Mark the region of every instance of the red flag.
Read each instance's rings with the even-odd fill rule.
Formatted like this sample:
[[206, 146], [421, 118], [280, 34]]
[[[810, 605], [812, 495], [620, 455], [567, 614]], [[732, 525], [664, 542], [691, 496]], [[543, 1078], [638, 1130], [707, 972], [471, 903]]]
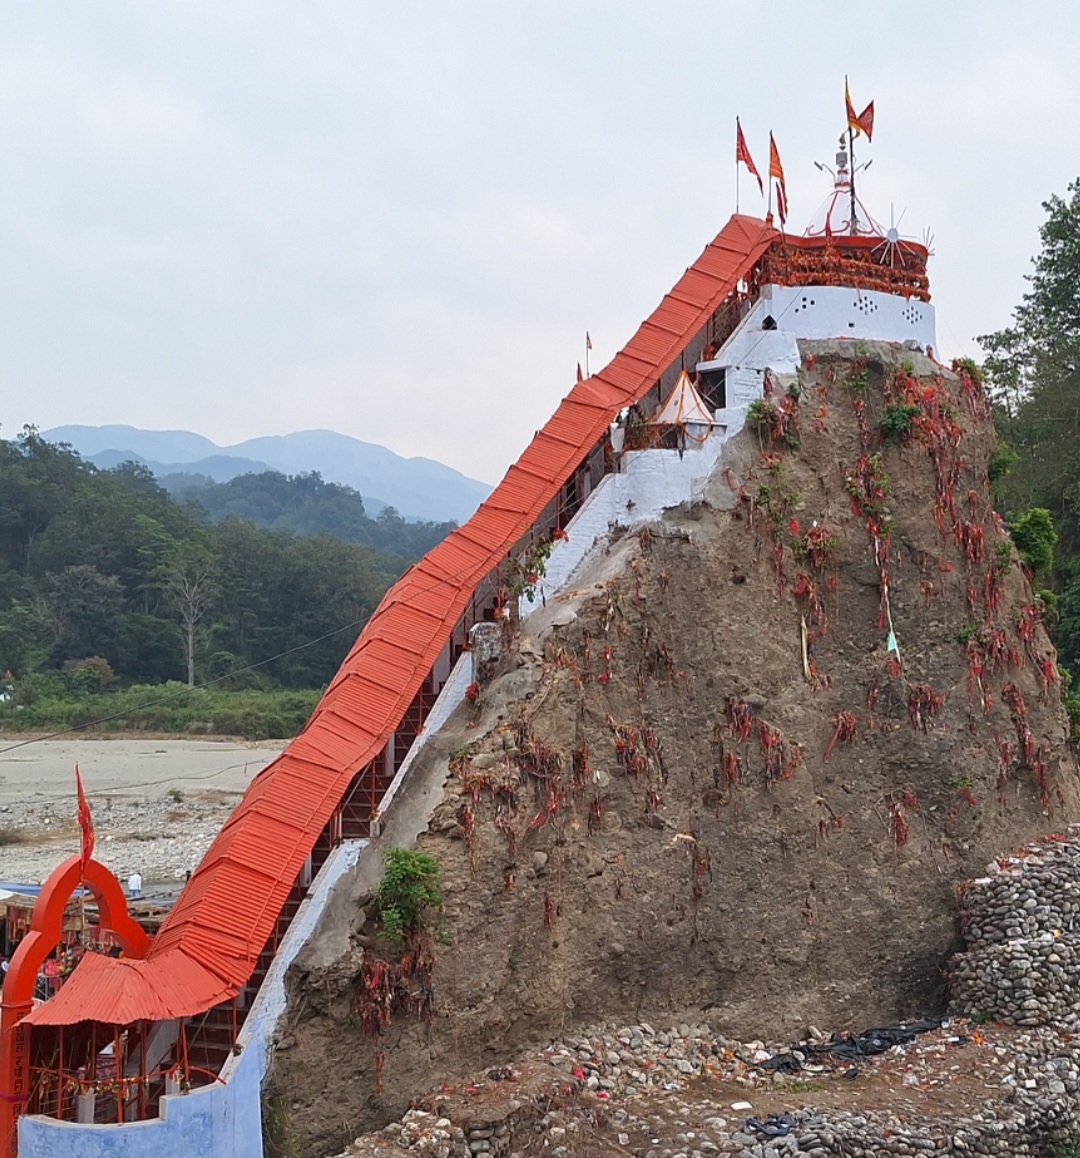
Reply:
[[94, 846], [94, 829], [89, 805], [84, 790], [79, 768], [76, 763], [75, 770], [78, 804], [78, 821], [82, 835], [82, 844], [80, 858], [80, 869], [83, 873], [92, 857]]
[[847, 79], [845, 76], [845, 101], [848, 126], [853, 132], [854, 136], [859, 136], [861, 132], [865, 132], [868, 140], [872, 140], [872, 135], [874, 120], [874, 101], [870, 102], [860, 114], [856, 115], [850, 96]]
[[760, 193], [764, 193], [762, 179], [750, 154], [738, 116], [736, 122], [737, 127], [736, 160], [737, 166], [740, 161], [745, 164], [749, 172], [756, 178]]
[[579, 361], [577, 364], [577, 382], [582, 382], [583, 378], [582, 369]]
[[781, 225], [785, 224], [788, 210], [785, 178], [778, 150], [770, 130], [770, 153], [769, 174], [771, 179], [775, 178], [778, 182], [777, 193], [777, 207]]
[[586, 333], [586, 350], [592, 350], [593, 346], [588, 331]]

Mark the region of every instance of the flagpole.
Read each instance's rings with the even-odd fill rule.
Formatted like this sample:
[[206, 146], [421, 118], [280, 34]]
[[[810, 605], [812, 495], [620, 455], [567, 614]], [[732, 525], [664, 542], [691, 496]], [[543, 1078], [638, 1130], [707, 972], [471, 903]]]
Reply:
[[739, 215], [740, 196], [739, 198], [740, 188], [740, 175], [739, 168], [740, 162], [738, 154], [739, 136], [740, 127], [739, 118], [736, 118], [737, 130], [736, 167], [736, 215]]
[[590, 339], [587, 331], [586, 337], [585, 350], [585, 375], [587, 379], [590, 375], [589, 366], [589, 361]]
[[849, 120], [848, 127], [850, 165], [850, 183], [851, 215], [850, 230], [852, 234], [858, 234], [858, 223], [856, 207], [855, 172], [854, 137], [853, 129]]

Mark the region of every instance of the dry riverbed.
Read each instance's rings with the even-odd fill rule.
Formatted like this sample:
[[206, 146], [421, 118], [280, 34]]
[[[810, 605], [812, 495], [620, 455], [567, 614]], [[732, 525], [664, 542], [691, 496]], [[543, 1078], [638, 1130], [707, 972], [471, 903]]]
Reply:
[[58, 863], [79, 849], [74, 772], [78, 762], [92, 811], [96, 834], [95, 856], [124, 879], [134, 870], [140, 871], [146, 884], [176, 882], [197, 865], [250, 781], [282, 750], [285, 741], [251, 743], [237, 740], [117, 739], [63, 739], [25, 743], [25, 737], [0, 738], [0, 880], [36, 883], [43, 881]]

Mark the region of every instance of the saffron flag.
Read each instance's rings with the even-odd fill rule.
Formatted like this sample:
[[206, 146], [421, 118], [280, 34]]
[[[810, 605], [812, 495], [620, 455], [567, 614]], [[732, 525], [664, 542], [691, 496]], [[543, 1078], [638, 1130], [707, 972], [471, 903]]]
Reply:
[[874, 120], [874, 101], [870, 102], [860, 114], [856, 115], [850, 96], [847, 78], [845, 76], [845, 97], [847, 120], [848, 125], [855, 136], [859, 136], [861, 132], [865, 132], [868, 140], [872, 140], [872, 135]]
[[582, 369], [579, 361], [577, 364], [577, 382], [582, 382], [583, 378]]
[[592, 350], [593, 348], [590, 337], [588, 332], [586, 332], [586, 350]]
[[742, 162], [756, 179], [759, 186], [759, 191], [764, 194], [762, 179], [750, 154], [738, 116], [736, 120], [737, 131], [736, 154], [736, 164]]
[[92, 857], [94, 846], [94, 829], [89, 805], [84, 790], [79, 768], [76, 763], [75, 771], [78, 805], [78, 821], [82, 836], [82, 841], [80, 857], [80, 869], [83, 873]]
[[781, 225], [785, 224], [788, 210], [785, 178], [778, 150], [770, 130], [770, 156], [769, 171], [770, 179], [777, 179], [777, 207]]

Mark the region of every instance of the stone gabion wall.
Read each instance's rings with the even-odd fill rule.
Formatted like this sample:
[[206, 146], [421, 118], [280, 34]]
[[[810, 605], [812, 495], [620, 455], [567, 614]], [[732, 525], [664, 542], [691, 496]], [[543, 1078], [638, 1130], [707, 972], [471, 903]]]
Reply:
[[961, 923], [966, 949], [955, 956], [950, 967], [950, 1009], [957, 1015], [1024, 1026], [1054, 1025], [1064, 1029], [1080, 1022], [1080, 828], [1072, 826], [1064, 836], [1030, 844], [1016, 854], [996, 862], [993, 874], [968, 883], [960, 894]]

